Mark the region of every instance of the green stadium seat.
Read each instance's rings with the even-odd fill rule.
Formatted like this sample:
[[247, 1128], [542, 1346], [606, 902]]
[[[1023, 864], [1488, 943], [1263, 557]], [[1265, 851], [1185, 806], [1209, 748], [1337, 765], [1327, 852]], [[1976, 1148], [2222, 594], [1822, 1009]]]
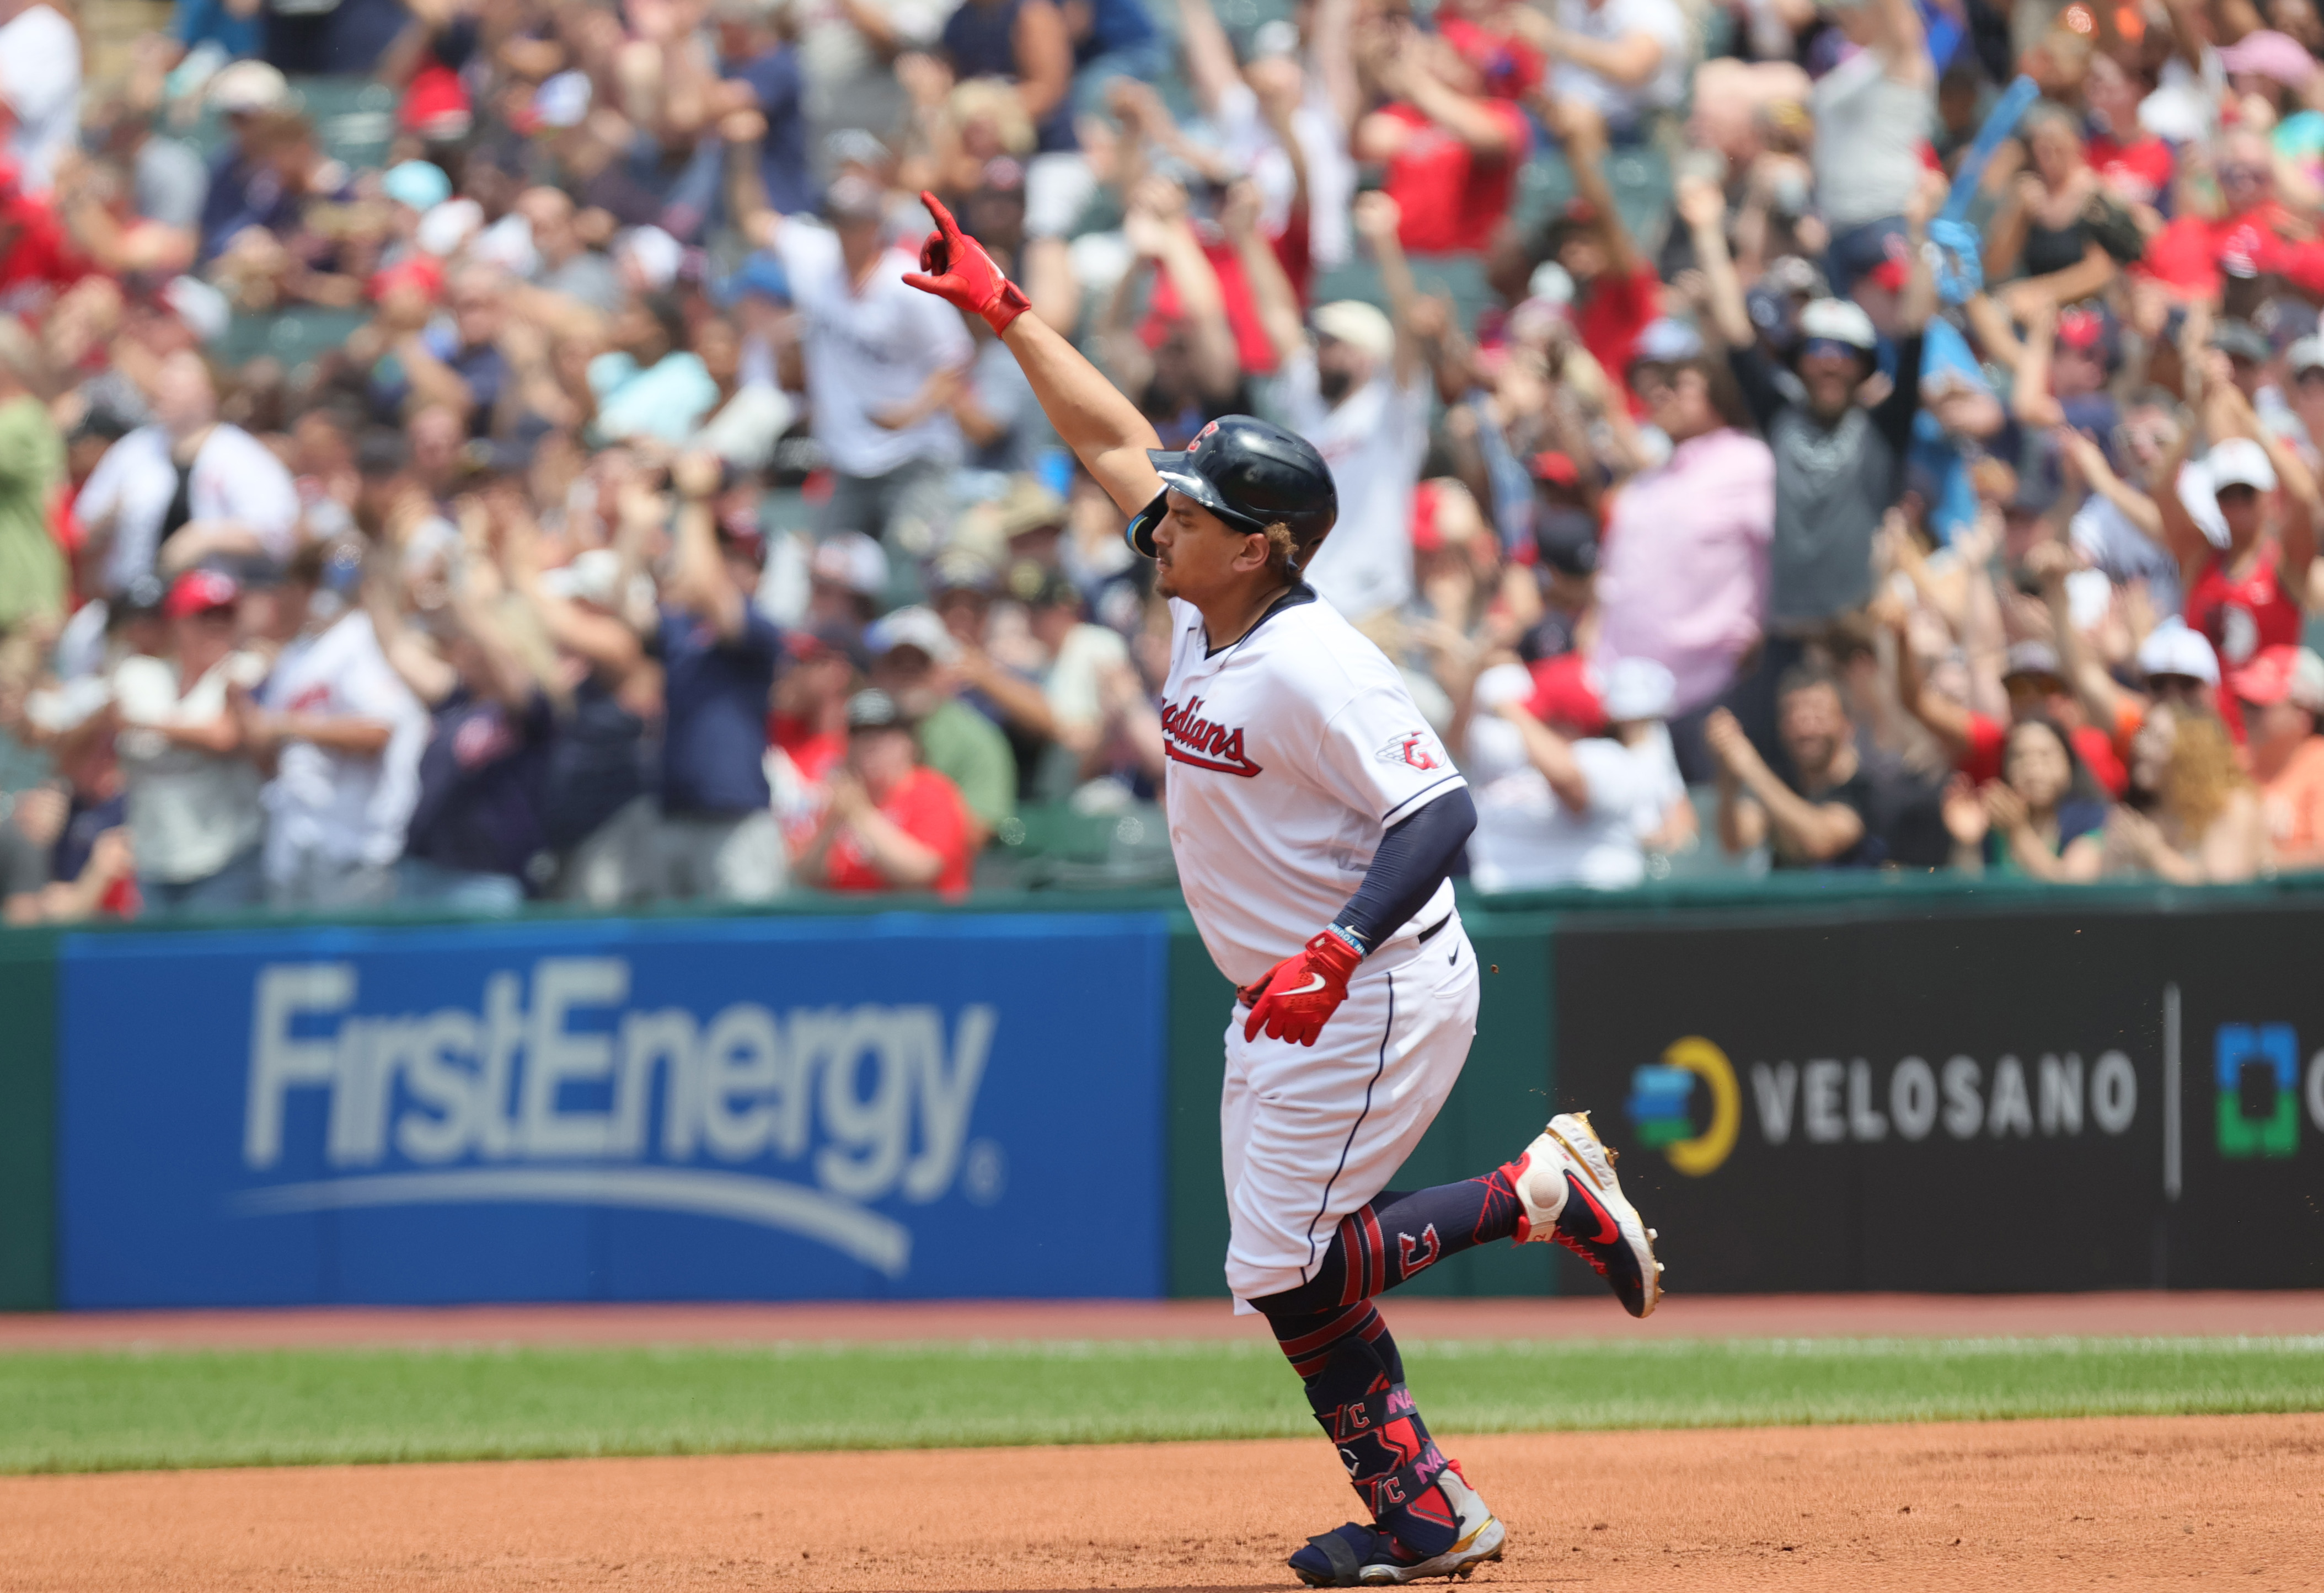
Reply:
[[272, 355], [291, 367], [311, 361], [326, 350], [345, 343], [369, 318], [366, 310], [302, 307], [263, 315], [236, 315], [214, 352], [226, 364], [237, 366], [264, 355]]

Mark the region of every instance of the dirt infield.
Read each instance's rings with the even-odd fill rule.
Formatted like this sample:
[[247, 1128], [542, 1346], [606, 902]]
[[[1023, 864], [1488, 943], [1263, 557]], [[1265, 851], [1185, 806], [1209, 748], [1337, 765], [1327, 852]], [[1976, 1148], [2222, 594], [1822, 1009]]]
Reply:
[[[1266, 1339], [1259, 1318], [1234, 1316], [1223, 1299], [1157, 1302], [915, 1302], [862, 1304], [572, 1305], [83, 1312], [0, 1316], [0, 1351], [143, 1346], [187, 1348], [423, 1343], [652, 1343], [812, 1340]], [[1547, 1339], [1585, 1337], [1912, 1337], [2324, 1334], [2324, 1291], [2157, 1292], [1998, 1296], [1875, 1294], [1668, 1297], [1651, 1319], [1634, 1323], [1603, 1294], [1571, 1298], [1457, 1300], [1397, 1297], [1388, 1311], [1402, 1339]]]
[[[1286, 1550], [1350, 1514], [1353, 1501], [1320, 1441], [129, 1474], [0, 1479], [0, 1589], [346, 1590], [609, 1588], [996, 1589], [1287, 1588]], [[1479, 1572], [1474, 1587], [1677, 1592], [1743, 1588], [2140, 1588], [2227, 1580], [2248, 1589], [2314, 1589], [2324, 1573], [2324, 1415], [1460, 1438], [1448, 1444], [1512, 1527], [1509, 1560]]]

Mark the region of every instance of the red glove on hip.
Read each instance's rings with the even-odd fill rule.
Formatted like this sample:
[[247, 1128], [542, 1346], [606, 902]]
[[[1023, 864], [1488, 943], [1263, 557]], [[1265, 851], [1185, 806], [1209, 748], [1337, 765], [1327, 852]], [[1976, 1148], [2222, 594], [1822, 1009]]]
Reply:
[[1247, 1043], [1255, 1040], [1263, 1027], [1268, 1037], [1312, 1047], [1328, 1019], [1346, 998], [1348, 981], [1360, 960], [1360, 953], [1345, 939], [1327, 929], [1310, 939], [1301, 953], [1280, 962], [1262, 979], [1239, 990], [1238, 998], [1251, 1009], [1244, 1029]]
[[937, 225], [924, 242], [919, 256], [920, 273], [907, 272], [902, 279], [907, 284], [942, 298], [966, 311], [982, 316], [998, 336], [1030, 305], [1021, 290], [1009, 281], [978, 242], [964, 234], [947, 208], [932, 194], [924, 190], [919, 197]]

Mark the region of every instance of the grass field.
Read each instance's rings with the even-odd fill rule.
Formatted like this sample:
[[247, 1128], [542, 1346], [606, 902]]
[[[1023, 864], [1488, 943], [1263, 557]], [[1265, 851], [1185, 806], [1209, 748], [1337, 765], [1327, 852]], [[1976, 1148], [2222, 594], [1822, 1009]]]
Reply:
[[[324, 1349], [0, 1355], [0, 1471], [65, 1471], [271, 1464], [1177, 1440], [1304, 1434], [1314, 1430], [1296, 1382], [1272, 1348], [1243, 1342], [1177, 1341], [837, 1346]], [[1421, 1342], [1406, 1346], [1407, 1371], [1438, 1432], [1823, 1423], [2114, 1414], [2324, 1411], [2324, 1339], [2054, 1339]]]

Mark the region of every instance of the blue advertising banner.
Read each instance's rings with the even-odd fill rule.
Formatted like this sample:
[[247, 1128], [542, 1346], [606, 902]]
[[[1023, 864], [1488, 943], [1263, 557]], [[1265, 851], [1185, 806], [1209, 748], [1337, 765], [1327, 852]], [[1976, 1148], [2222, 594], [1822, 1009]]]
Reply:
[[78, 1308], [323, 1303], [1157, 1295], [1165, 1283], [1163, 1107], [1167, 925], [1159, 916], [893, 915], [862, 918], [729, 919], [69, 936], [61, 951], [59, 1059], [60, 1301]]

